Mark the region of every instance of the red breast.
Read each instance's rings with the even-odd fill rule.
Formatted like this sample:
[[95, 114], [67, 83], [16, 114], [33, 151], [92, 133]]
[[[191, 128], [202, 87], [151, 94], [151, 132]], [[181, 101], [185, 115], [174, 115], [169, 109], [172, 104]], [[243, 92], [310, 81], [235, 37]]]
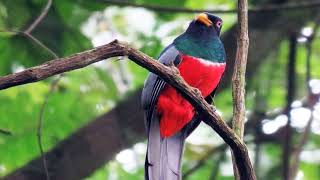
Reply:
[[[169, 85], [166, 85], [162, 92], [160, 94], [157, 104], [157, 111], [161, 117], [160, 120], [160, 133], [162, 137], [167, 137], [172, 135], [179, 131], [191, 120], [194, 115], [194, 109], [190, 103], [186, 100], [173, 88]], [[181, 62], [178, 67], [180, 74], [187, 83], [191, 86], [197, 88], [201, 91], [203, 97], [207, 97], [217, 86], [225, 69], [225, 63], [217, 63], [211, 62], [206, 60], [185, 55], [181, 54]]]

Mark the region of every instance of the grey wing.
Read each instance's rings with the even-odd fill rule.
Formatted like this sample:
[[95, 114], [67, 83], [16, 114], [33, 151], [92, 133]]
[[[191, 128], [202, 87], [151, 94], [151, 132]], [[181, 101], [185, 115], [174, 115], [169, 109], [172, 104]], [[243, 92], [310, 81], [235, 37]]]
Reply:
[[[161, 78], [154, 74], [150, 72], [149, 76], [145, 82], [144, 88], [142, 94], [142, 103], [145, 113], [145, 118], [146, 126], [148, 137], [148, 141], [146, 157], [145, 164], [145, 180], [181, 180], [181, 163], [185, 139], [201, 122], [200, 118], [195, 117], [180, 131], [169, 137], [161, 137], [160, 132], [160, 118], [155, 110], [157, 100], [162, 89], [165, 87], [166, 83]], [[168, 65], [173, 63], [174, 65], [178, 65], [181, 61], [179, 53], [177, 49], [173, 45], [169, 45], [163, 52], [160, 56], [159, 61], [164, 64]]]
[[[161, 91], [165, 86], [166, 83], [160, 77], [153, 73], [150, 73], [147, 79], [146, 79], [142, 93], [142, 106], [145, 112], [145, 118], [146, 128], [148, 132], [149, 130], [150, 126], [150, 121], [159, 95]], [[177, 65], [179, 64], [181, 60], [180, 61], [179, 51], [173, 46], [175, 45], [169, 45], [160, 55], [158, 61], [166, 65], [168, 65], [172, 64]]]

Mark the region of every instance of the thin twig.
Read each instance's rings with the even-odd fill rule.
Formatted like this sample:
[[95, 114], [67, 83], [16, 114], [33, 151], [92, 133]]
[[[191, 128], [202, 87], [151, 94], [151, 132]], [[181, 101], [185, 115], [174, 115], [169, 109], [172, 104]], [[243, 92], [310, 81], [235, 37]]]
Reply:
[[[104, 0], [96, 0], [99, 2], [103, 2], [108, 4], [109, 5], [114, 5], [122, 7], [126, 7], [126, 6], [142, 8], [148, 9], [154, 11], [160, 12], [189, 13], [196, 13], [207, 12], [217, 14], [230, 14], [237, 13], [237, 9], [194, 9], [182, 7], [172, 7], [159, 5], [149, 4], [140, 4], [132, 2], [126, 1]], [[307, 8], [319, 8], [320, 6], [320, 1], [312, 1], [308, 2], [300, 1], [300, 2], [281, 4], [267, 4], [260, 7], [261, 6], [254, 7], [249, 9], [248, 12], [251, 13], [271, 12], [275, 11], [294, 10], [303, 10]]]
[[21, 35], [25, 37], [26, 37], [31, 40], [46, 51], [50, 54], [56, 59], [58, 58], [58, 55], [54, 52], [48, 47], [45, 45], [39, 40], [31, 34], [27, 33], [23, 31], [7, 30], [0, 29], [0, 32], [7, 32], [12, 33], [16, 35]]
[[58, 55], [45, 45], [39, 40], [32, 35], [28, 33], [23, 32], [19, 32], [23, 35], [29, 38], [34, 42], [44, 49], [44, 50], [48, 52], [55, 58], [59, 58]]
[[8, 131], [10, 130], [0, 129], [0, 134], [8, 135], [12, 135], [12, 132]]
[[40, 151], [43, 163], [44, 168], [46, 175], [46, 179], [49, 180], [50, 180], [49, 172], [47, 166], [47, 162], [45, 156], [45, 155], [42, 144], [42, 132], [44, 119], [44, 115], [45, 109], [48, 103], [49, 97], [53, 92], [59, 81], [62, 76], [60, 76], [57, 78], [51, 83], [49, 92], [48, 92], [42, 105], [41, 106], [39, 118], [37, 130], [37, 136], [38, 144]]
[[47, 15], [50, 8], [52, 4], [52, 0], [48, 0], [46, 5], [40, 14], [33, 22], [24, 32], [27, 34], [31, 34], [31, 33], [38, 25], [46, 16]]

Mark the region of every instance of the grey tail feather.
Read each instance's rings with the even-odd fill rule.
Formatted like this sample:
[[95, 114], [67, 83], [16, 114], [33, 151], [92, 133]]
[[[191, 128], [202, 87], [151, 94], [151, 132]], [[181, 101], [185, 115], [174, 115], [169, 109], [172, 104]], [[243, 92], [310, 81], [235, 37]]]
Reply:
[[160, 134], [159, 123], [159, 118], [154, 113], [151, 121], [150, 122], [150, 130], [148, 134], [148, 143], [146, 159], [145, 166], [145, 180], [181, 180], [181, 171], [180, 169], [184, 143], [185, 139], [183, 133], [177, 133], [171, 137], [165, 138], [161, 138]]
[[161, 138], [160, 133], [159, 121], [159, 117], [154, 112], [149, 125], [148, 139], [148, 143], [146, 159], [145, 164], [145, 180], [181, 180], [182, 176], [181, 169], [181, 163], [184, 146], [185, 139], [201, 122], [200, 118], [195, 118], [186, 126], [181, 131], [170, 137], [166, 138]]

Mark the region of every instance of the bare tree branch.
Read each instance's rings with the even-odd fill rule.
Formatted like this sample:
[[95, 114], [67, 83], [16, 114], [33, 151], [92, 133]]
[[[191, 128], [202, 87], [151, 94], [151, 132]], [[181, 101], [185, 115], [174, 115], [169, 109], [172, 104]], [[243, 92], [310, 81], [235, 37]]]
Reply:
[[[128, 6], [132, 7], [136, 7], [148, 9], [153, 11], [162, 12], [188, 13], [196, 13], [207, 12], [217, 14], [228, 14], [237, 13], [237, 9], [195, 9], [180, 7], [172, 7], [159, 5], [147, 4], [140, 4], [132, 2], [127, 1], [105, 0], [97, 0], [98, 2], [102, 2], [107, 4], [110, 5], [114, 5], [122, 7]], [[284, 4], [267, 4], [260, 7], [261, 6], [254, 7], [248, 10], [249, 13], [272, 12], [274, 11], [293, 10], [303, 10], [307, 8], [319, 8], [320, 6], [320, 2], [318, 1], [313, 1], [307, 2], [301, 1], [299, 2], [295, 2]]]
[[238, 137], [212, 108], [201, 96], [198, 90], [191, 87], [178, 75], [179, 71], [174, 67], [168, 67], [163, 65], [144, 54], [130, 47], [126, 44], [115, 41], [114, 40], [113, 42], [85, 52], [79, 53], [69, 57], [53, 60], [38, 66], [24, 70], [24, 71], [5, 76], [0, 78], [0, 89], [3, 89], [23, 84], [39, 81], [53, 75], [81, 68], [91, 64], [95, 62], [103, 60], [107, 58], [118, 56], [127, 56], [137, 64], [160, 76], [164, 80], [175, 88], [184, 96], [207, 121], [210, 121], [212, 127], [230, 147], [235, 155], [236, 163], [241, 171], [240, 173], [241, 179], [255, 179], [252, 170], [252, 166], [249, 158], [247, 149], [244, 143], [240, 141]]
[[[234, 131], [241, 141], [243, 141], [244, 130], [245, 116], [246, 111], [245, 110], [245, 77], [249, 46], [248, 25], [248, 4], [247, 0], [238, 0], [238, 22], [237, 49], [234, 69], [232, 79], [232, 86], [233, 108], [233, 113], [232, 126]], [[236, 164], [234, 154], [233, 155], [233, 167], [234, 171], [235, 179], [240, 180], [241, 178], [240, 174], [242, 170]], [[252, 179], [256, 179], [255, 174], [253, 169], [251, 169], [253, 175]]]
[[248, 16], [247, 11], [248, 9], [247, 0], [238, 0], [238, 31], [237, 46], [237, 50], [234, 69], [232, 79], [232, 87], [233, 103], [233, 128], [235, 132], [242, 141], [243, 138], [244, 131], [245, 109], [245, 76], [249, 45], [248, 26]]
[[6, 135], [13, 135], [11, 134], [13, 133], [8, 130], [4, 129], [0, 129], [0, 133]]

